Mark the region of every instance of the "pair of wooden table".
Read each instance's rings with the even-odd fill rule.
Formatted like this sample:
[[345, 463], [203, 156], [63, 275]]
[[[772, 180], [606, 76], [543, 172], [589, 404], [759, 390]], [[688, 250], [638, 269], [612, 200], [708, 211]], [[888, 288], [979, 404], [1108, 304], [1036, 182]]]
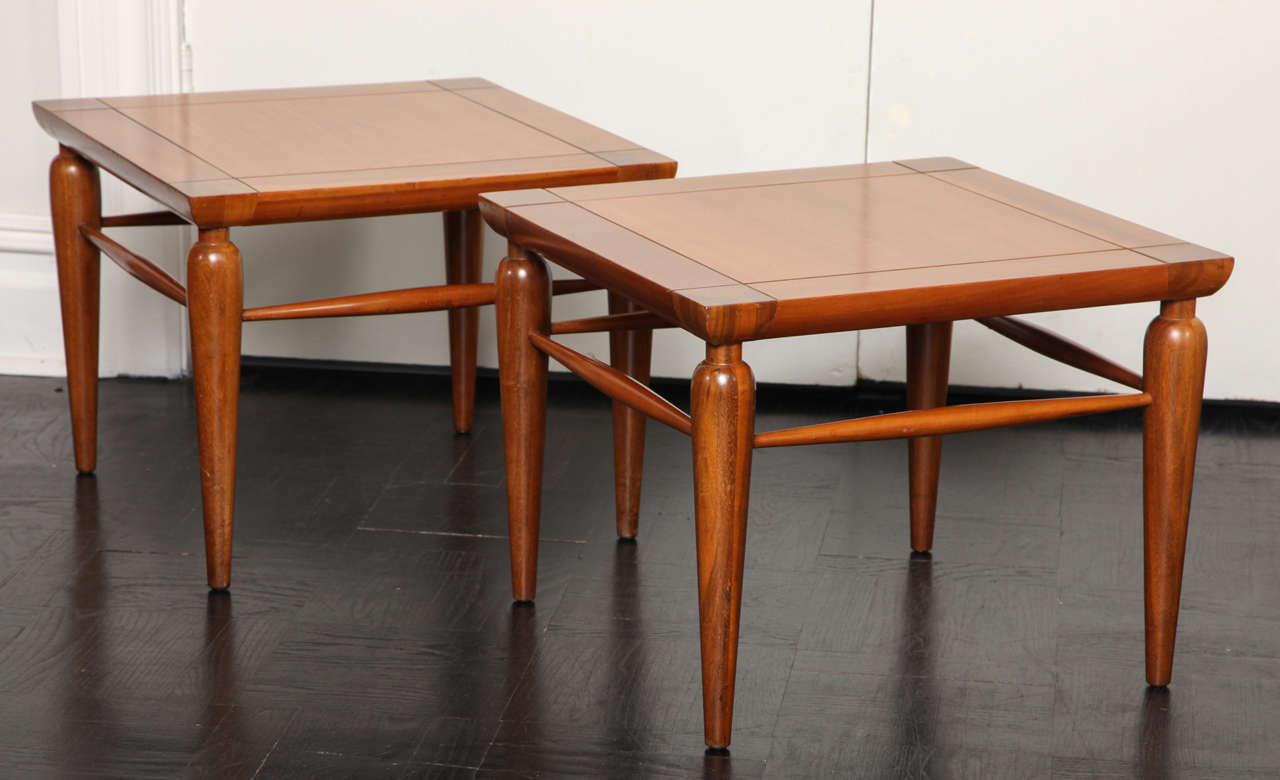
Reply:
[[[618, 533], [627, 538], [637, 534], [645, 418], [650, 417], [692, 436], [706, 743], [717, 750], [730, 742], [751, 459], [753, 448], [894, 438], [910, 441], [910, 548], [930, 550], [943, 434], [1129, 408], [1144, 408], [1147, 681], [1164, 686], [1170, 678], [1207, 344], [1194, 301], [1219, 289], [1231, 273], [1232, 258], [1093, 210], [949, 158], [674, 180], [675, 161], [477, 78], [353, 87], [40, 102], [35, 107], [40, 123], [62, 143], [50, 175], [77, 468], [93, 471], [95, 443], [98, 259], [100, 251], [147, 285], [189, 307], [210, 587], [229, 585], [241, 321], [449, 309], [456, 429], [470, 427], [475, 363], [476, 306], [496, 301], [514, 598], [534, 599], [549, 355], [613, 398]], [[448, 285], [244, 309], [240, 257], [227, 232], [232, 226], [444, 210]], [[887, 326], [907, 325], [909, 411], [770, 432], [754, 431], [754, 379], [741, 354], [744, 341]], [[972, 318], [1039, 353], [1136, 389], [1130, 394], [945, 406], [952, 321]], [[1142, 376], [1011, 314], [1159, 300], [1160, 311], [1147, 330]], [[689, 414], [647, 388], [652, 329], [679, 327], [706, 341], [706, 358], [694, 371]], [[106, 227], [186, 222], [201, 232], [188, 260], [187, 288], [102, 233]], [[99, 212], [97, 166], [105, 168], [167, 207], [163, 212], [105, 218]], [[551, 323], [552, 295], [601, 288], [609, 292], [609, 315]], [[477, 210], [510, 244], [493, 285], [479, 281], [480, 227]], [[557, 343], [554, 334], [609, 331], [610, 366]], [[551, 283], [544, 257], [580, 275], [584, 281]]]

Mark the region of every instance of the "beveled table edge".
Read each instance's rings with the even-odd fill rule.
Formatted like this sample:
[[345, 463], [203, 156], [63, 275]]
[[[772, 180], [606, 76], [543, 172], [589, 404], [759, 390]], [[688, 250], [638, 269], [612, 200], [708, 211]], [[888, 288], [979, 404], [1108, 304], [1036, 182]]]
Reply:
[[[608, 187], [558, 188], [550, 187], [481, 195], [480, 210], [486, 221], [501, 235], [606, 288], [623, 294], [659, 315], [677, 319], [688, 331], [714, 344], [892, 326], [1151, 301], [1203, 297], [1223, 287], [1234, 267], [1234, 257], [1188, 242], [1109, 250], [1131, 252], [1157, 262], [1142, 266], [980, 281], [779, 300], [753, 285], [741, 283], [670, 290], [586, 247], [573, 243], [515, 212], [522, 207], [568, 202], [577, 191], [598, 195]], [[949, 157], [894, 162], [920, 164], [925, 173], [974, 167]], [[695, 191], [699, 180], [717, 176], [654, 182], [673, 192]], [[632, 198], [662, 192], [619, 195]], [[694, 189], [676, 188], [691, 181]], [[1033, 257], [1009, 260], [1038, 260]]]
[[61, 145], [74, 151], [159, 203], [188, 222], [198, 224], [194, 211], [192, 200], [177, 189], [147, 172], [131, 162], [115, 153], [61, 118], [58, 113], [46, 107], [41, 100], [32, 104], [34, 114], [40, 127]]
[[[262, 191], [235, 177], [170, 183], [158, 178], [60, 118], [60, 112], [91, 109], [119, 111], [112, 101], [181, 95], [36, 100], [31, 105], [37, 122], [54, 140], [104, 169], [186, 221], [204, 229], [319, 220], [342, 219], [477, 208], [482, 192], [528, 189], [533, 186], [566, 187], [674, 177], [678, 162], [644, 146], [586, 154], [599, 161], [599, 166], [548, 173], [515, 174], [394, 184]], [[417, 89], [459, 91], [502, 87], [480, 77], [377, 84], [193, 93], [235, 99], [250, 93], [298, 93], [312, 91], [391, 88], [420, 85]], [[194, 160], [210, 165], [197, 155], [177, 146]], [[221, 191], [199, 195], [216, 187], [215, 182], [224, 182]], [[298, 94], [273, 99], [300, 99]]]

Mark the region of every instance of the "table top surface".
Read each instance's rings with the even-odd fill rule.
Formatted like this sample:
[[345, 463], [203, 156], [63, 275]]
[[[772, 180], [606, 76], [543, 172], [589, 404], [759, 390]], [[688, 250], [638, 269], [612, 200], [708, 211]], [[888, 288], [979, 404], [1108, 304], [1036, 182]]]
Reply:
[[55, 138], [197, 224], [219, 226], [474, 207], [481, 191], [647, 179], [674, 176], [674, 161], [597, 127], [481, 79], [465, 78], [367, 85], [42, 101], [32, 104], [41, 125]]
[[635, 300], [715, 342], [972, 317], [1208, 295], [1224, 283], [1233, 265], [1229, 256], [1103, 213], [949, 157], [885, 163], [497, 193], [482, 197], [481, 210], [495, 228], [515, 242]]

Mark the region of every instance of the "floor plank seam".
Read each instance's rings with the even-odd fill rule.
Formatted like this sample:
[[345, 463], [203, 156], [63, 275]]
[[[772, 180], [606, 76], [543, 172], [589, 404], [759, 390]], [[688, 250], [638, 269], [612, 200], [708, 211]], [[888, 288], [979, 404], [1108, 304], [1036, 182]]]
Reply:
[[[357, 526], [356, 530], [364, 532], [406, 534], [413, 535], [484, 539], [491, 540], [508, 540], [509, 536], [492, 534], [408, 529], [403, 529], [379, 527]], [[549, 537], [539, 537], [539, 542], [558, 543], [581, 545], [587, 544], [590, 540], [584, 539], [576, 539]]]

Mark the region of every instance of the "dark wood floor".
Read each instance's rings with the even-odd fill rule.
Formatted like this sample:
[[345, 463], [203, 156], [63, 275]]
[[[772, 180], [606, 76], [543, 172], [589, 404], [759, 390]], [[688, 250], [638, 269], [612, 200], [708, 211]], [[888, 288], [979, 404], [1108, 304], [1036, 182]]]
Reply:
[[[204, 587], [193, 407], [186, 382], [104, 381], [98, 477], [76, 478], [60, 381], [0, 377], [0, 777], [716, 777], [1247, 778], [1280, 776], [1280, 426], [1274, 407], [1210, 409], [1202, 438], [1174, 681], [1169, 691], [1143, 685], [1139, 417], [1131, 414], [952, 437], [946, 442], [935, 554], [931, 560], [907, 555], [905, 444], [897, 442], [765, 450], [755, 456], [733, 755], [704, 757], [702, 745], [689, 447], [682, 435], [651, 425], [640, 541], [620, 544], [613, 535], [609, 407], [575, 382], [554, 384], [537, 607], [512, 607], [509, 590], [500, 430], [494, 384], [485, 380], [474, 435], [451, 434], [447, 383], [439, 377], [261, 368], [246, 370], [232, 594], [209, 595]], [[760, 430], [898, 407], [893, 393], [809, 391], [765, 386], [761, 392]]]

